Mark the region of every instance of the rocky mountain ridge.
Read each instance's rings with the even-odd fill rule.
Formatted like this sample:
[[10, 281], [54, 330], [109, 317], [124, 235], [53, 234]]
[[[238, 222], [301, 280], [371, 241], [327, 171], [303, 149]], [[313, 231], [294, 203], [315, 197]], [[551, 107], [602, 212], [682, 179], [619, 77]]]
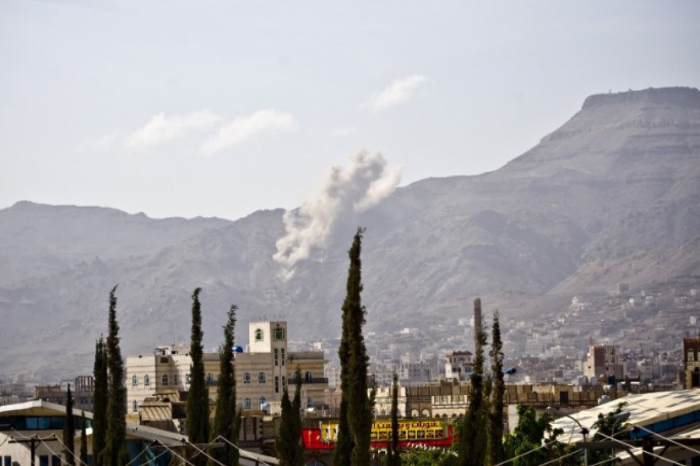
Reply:
[[[60, 369], [89, 368], [94, 340], [105, 329], [108, 291], [117, 282], [124, 353], [129, 354], [175, 340], [188, 341], [190, 294], [197, 285], [203, 287], [205, 342], [210, 347], [219, 342], [225, 312], [232, 302], [240, 306], [237, 340], [245, 345], [247, 321], [271, 315], [287, 317], [293, 340], [337, 337], [347, 269], [347, 250], [357, 225], [367, 226], [363, 252], [364, 301], [368, 310], [368, 330], [450, 323], [470, 312], [471, 299], [481, 295], [488, 309], [499, 307], [504, 318], [521, 318], [555, 312], [576, 293], [611, 291], [620, 281], [638, 286], [675, 277], [700, 278], [700, 90], [688, 88], [664, 88], [587, 97], [580, 112], [530, 150], [498, 170], [481, 175], [426, 179], [399, 189], [381, 204], [362, 214], [346, 215], [324, 249], [298, 264], [292, 279], [284, 282], [273, 259], [276, 241], [285, 234], [281, 210], [260, 211], [234, 222], [217, 219], [150, 219], [112, 211], [21, 204], [0, 211], [0, 314], [0, 372], [15, 372], [23, 367], [47, 373]], [[55, 354], [66, 354], [65, 362], [56, 363]]]

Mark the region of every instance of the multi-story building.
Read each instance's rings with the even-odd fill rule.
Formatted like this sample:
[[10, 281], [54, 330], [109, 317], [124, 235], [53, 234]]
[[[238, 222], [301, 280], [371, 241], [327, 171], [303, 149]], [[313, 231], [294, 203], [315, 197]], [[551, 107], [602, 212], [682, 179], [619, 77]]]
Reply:
[[[73, 411], [93, 411], [94, 393], [93, 376], [89, 375], [76, 377], [72, 382], [71, 389], [71, 394], [73, 402]], [[70, 382], [53, 385], [36, 386], [34, 389], [34, 400], [41, 400], [66, 406], [67, 388]]]
[[605, 382], [610, 376], [614, 376], [616, 380], [621, 380], [624, 376], [624, 367], [620, 360], [619, 345], [603, 344], [605, 345], [590, 345], [586, 362], [584, 365], [584, 375], [591, 380], [600, 380], [601, 376]]
[[[325, 360], [323, 351], [288, 352], [286, 322], [263, 321], [250, 323], [248, 352], [235, 352], [235, 370], [237, 393], [237, 405], [245, 410], [264, 410], [272, 412], [279, 411], [284, 387], [293, 382], [296, 369], [300, 370], [302, 381], [302, 408], [313, 411], [324, 404], [324, 392], [328, 387], [328, 379], [324, 377]], [[126, 360], [128, 412], [139, 413], [139, 406], [148, 398], [167, 398], [168, 393], [183, 392], [189, 390], [191, 358], [188, 345], [157, 347], [154, 354], [131, 356]], [[206, 382], [211, 400], [216, 398], [216, 386], [219, 375], [219, 353], [203, 353]]]
[[[185, 392], [189, 390], [191, 361], [189, 345], [173, 345], [171, 346], [160, 346], [155, 349], [153, 354], [129, 356], [126, 361], [126, 379], [128, 407], [126, 412], [133, 413], [138, 413], [139, 407], [147, 397], [162, 396], [175, 392]], [[209, 390], [210, 398], [216, 396], [216, 383], [219, 373], [219, 353], [203, 353], [205, 380]]]
[[684, 388], [688, 389], [700, 387], [700, 338], [684, 338], [683, 342], [684, 380]]
[[236, 354], [237, 399], [244, 410], [269, 408], [271, 412], [279, 412], [284, 387], [294, 382], [295, 373], [298, 368], [302, 377], [301, 400], [302, 407], [308, 411], [323, 407], [324, 392], [328, 387], [328, 380], [324, 375], [325, 360], [323, 351], [309, 351], [289, 352], [287, 342], [287, 322], [250, 322], [248, 352]]
[[467, 380], [473, 371], [472, 353], [468, 351], [455, 351], [446, 353], [445, 368], [445, 380], [453, 380], [462, 381]]
[[[376, 415], [381, 417], [390, 416], [392, 407], [393, 391], [393, 387], [377, 387], [375, 394], [375, 404], [374, 408]], [[406, 417], [406, 387], [399, 385], [397, 395], [397, 409], [399, 417]], [[371, 389], [367, 391], [371, 394]]]

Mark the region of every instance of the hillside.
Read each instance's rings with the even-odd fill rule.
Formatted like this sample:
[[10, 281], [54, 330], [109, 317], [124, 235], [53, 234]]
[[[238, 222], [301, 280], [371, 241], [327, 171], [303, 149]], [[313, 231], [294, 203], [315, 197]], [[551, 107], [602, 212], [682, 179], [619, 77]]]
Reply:
[[213, 219], [153, 219], [102, 208], [55, 207], [21, 203], [0, 212], [0, 367], [5, 372], [36, 370], [46, 373], [89, 368], [94, 341], [105, 328], [108, 290], [118, 282], [119, 312], [125, 354], [146, 350], [157, 344], [189, 339], [190, 292], [201, 285], [206, 346], [217, 345], [227, 309], [233, 302], [240, 306], [237, 339], [245, 344], [247, 322], [257, 317], [284, 315], [289, 321], [292, 340], [338, 336], [347, 265], [346, 252], [357, 224], [368, 227], [362, 255], [368, 328], [390, 328], [452, 322], [468, 313], [472, 298], [481, 295], [488, 308], [499, 307], [508, 318], [556, 312], [559, 304], [582, 292], [607, 292], [623, 281], [636, 286], [678, 276], [700, 276], [700, 90], [687, 88], [669, 88], [590, 96], [577, 114], [527, 152], [496, 171], [477, 176], [427, 179], [400, 189], [372, 210], [344, 220], [334, 233], [326, 249], [298, 264], [293, 278], [285, 282], [278, 277], [279, 267], [272, 259], [276, 241], [284, 235], [281, 210], [259, 211], [235, 222]]

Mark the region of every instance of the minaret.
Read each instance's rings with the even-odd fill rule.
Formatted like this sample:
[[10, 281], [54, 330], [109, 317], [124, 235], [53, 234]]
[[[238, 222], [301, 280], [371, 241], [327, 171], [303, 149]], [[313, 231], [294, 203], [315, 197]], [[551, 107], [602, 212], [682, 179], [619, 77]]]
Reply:
[[482, 324], [482, 318], [481, 301], [479, 297], [474, 300], [474, 330], [475, 342], [478, 342], [478, 337], [480, 333], [481, 333], [483, 329]]

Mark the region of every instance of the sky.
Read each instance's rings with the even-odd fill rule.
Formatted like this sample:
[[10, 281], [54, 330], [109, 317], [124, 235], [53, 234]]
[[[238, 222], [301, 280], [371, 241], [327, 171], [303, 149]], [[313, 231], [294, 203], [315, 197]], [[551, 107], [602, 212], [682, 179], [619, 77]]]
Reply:
[[174, 0], [162, 1], [2, 0], [0, 7], [0, 210], [22, 200], [59, 205], [97, 205], [160, 218], [173, 216], [239, 218], [261, 209], [294, 209], [316, 194], [333, 167], [346, 167], [361, 150], [382, 154], [388, 171], [400, 174], [399, 187], [429, 177], [479, 174], [496, 169], [529, 149], [576, 113], [588, 95], [665, 86], [700, 87], [700, 2], [694, 1], [445, 1], [300, 1]]

